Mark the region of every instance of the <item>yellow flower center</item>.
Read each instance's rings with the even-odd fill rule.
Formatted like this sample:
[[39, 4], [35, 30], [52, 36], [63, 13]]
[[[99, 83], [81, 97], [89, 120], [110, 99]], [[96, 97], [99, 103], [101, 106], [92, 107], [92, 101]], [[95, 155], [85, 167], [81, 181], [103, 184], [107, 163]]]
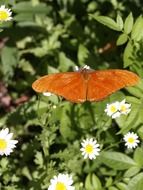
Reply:
[[0, 20], [4, 21], [5, 20], [9, 17], [8, 13], [5, 11], [1, 10], [0, 13]]
[[128, 140], [129, 143], [134, 143], [135, 141], [136, 140], [132, 137], [129, 137]]
[[1, 151], [5, 150], [7, 146], [7, 142], [3, 139], [0, 139], [0, 149]]
[[54, 190], [66, 190], [66, 188], [64, 184], [65, 183], [59, 182], [57, 182], [56, 187], [56, 189]]
[[125, 110], [126, 112], [126, 106], [122, 105], [120, 109], [120, 110], [124, 112]]
[[93, 146], [89, 144], [87, 145], [86, 145], [85, 149], [86, 153], [91, 154], [93, 151]]
[[117, 109], [114, 105], [110, 107], [110, 111], [114, 113], [115, 111], [116, 113]]

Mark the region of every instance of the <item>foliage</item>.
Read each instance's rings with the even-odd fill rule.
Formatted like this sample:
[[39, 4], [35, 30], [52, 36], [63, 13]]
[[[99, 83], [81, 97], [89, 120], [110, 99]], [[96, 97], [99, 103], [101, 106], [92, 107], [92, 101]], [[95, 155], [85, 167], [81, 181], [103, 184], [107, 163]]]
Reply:
[[[81, 104], [75, 104], [62, 100], [55, 96], [47, 97], [40, 95], [38, 98], [31, 88], [32, 82], [40, 76], [49, 73], [72, 71], [76, 65], [80, 67], [88, 64], [92, 69], [125, 68], [134, 72], [143, 78], [143, 33], [141, 32], [143, 27], [142, 6], [142, 1], [125, 1], [114, 0], [110, 1], [106, 0], [99, 1], [89, 0], [56, 0], [52, 1], [40, 0], [16, 0], [8, 1], [1, 0], [0, 4], [5, 4], [11, 8], [13, 13], [13, 21], [1, 24], [3, 30], [0, 34], [0, 51], [1, 55], [0, 64], [0, 74], [2, 86], [5, 90], [0, 92], [1, 107], [0, 116], [0, 128], [8, 127], [14, 134], [14, 138], [19, 141], [17, 147], [9, 157], [1, 156], [0, 169], [0, 188], [3, 190], [23, 190], [27, 189], [32, 190], [43, 190], [47, 189], [53, 176], [59, 173], [69, 173], [73, 175], [75, 190], [142, 190], [143, 182], [143, 151], [141, 142], [137, 150], [132, 151], [126, 150], [123, 140], [123, 135], [131, 130], [137, 133], [141, 141], [143, 140], [143, 81], [133, 87], [129, 87], [115, 93], [101, 102], [88, 102]], [[101, 153], [94, 161], [84, 160], [79, 150], [81, 145], [81, 140], [87, 137], [95, 137], [98, 142], [101, 146]], [[104, 111], [107, 103], [111, 103], [117, 100], [120, 101], [124, 99], [130, 103], [132, 109], [129, 115], [123, 116], [114, 120], [107, 116]], [[10, 97], [10, 101], [7, 105], [3, 98], [7, 98]], [[26, 101], [20, 103], [22, 97], [26, 97]]]

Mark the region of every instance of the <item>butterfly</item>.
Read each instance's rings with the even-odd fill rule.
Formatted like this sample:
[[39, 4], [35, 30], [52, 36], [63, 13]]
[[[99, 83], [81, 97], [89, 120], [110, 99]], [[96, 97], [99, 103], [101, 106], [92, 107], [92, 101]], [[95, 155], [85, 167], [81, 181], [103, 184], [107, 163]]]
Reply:
[[135, 74], [132, 72], [125, 70], [116, 69], [102, 70], [92, 70], [88, 68], [90, 67], [83, 67], [83, 68], [75, 72], [67, 72], [52, 74], [46, 75], [33, 82], [32, 87], [36, 92], [42, 93], [46, 92], [50, 92], [63, 97], [68, 100], [75, 103], [81, 103], [87, 101], [99, 101], [104, 99], [108, 96], [120, 89], [124, 87], [136, 85], [139, 81], [139, 77]]

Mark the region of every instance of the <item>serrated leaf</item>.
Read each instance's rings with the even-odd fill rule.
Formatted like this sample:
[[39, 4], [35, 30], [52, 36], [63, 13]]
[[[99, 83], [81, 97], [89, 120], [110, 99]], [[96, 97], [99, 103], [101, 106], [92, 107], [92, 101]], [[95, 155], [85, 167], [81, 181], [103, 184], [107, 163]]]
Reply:
[[130, 13], [125, 20], [124, 26], [124, 30], [126, 34], [129, 34], [132, 30], [134, 19], [132, 13]]
[[122, 18], [118, 13], [116, 21], [118, 26], [119, 26], [120, 30], [124, 29], [123, 28], [123, 19]]
[[116, 152], [103, 152], [101, 155], [101, 159], [104, 164], [111, 168], [118, 170], [122, 170], [127, 169], [133, 166], [136, 166], [136, 162], [135, 164], [134, 160], [122, 153]]
[[128, 189], [129, 190], [142, 190], [143, 184], [143, 173], [139, 173], [139, 174], [132, 178], [129, 182], [128, 187], [127, 185]]
[[134, 25], [133, 26], [131, 34], [131, 38], [136, 41], [138, 41], [142, 39], [143, 37], [143, 33], [141, 32], [143, 27], [143, 17], [141, 16], [139, 16], [136, 21]]
[[99, 16], [91, 15], [92, 19], [93, 18], [102, 24], [112, 29], [117, 31], [121, 31], [120, 27], [118, 25], [114, 20], [109, 17], [105, 16]]
[[44, 161], [43, 158], [43, 156], [41, 152], [37, 151], [35, 157], [34, 161], [35, 163], [36, 164], [40, 166], [38, 167], [41, 167], [42, 169]]
[[117, 46], [122, 45], [127, 42], [128, 38], [128, 36], [127, 35], [123, 33], [124, 34], [121, 34], [118, 38], [116, 44], [119, 45]]
[[32, 180], [32, 177], [29, 169], [26, 165], [22, 170], [22, 175], [26, 177], [27, 179]]

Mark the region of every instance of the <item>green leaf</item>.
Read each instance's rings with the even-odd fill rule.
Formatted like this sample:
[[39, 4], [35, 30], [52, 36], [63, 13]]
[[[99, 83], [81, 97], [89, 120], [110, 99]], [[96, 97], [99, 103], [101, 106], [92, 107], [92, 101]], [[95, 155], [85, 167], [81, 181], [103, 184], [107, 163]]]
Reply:
[[101, 190], [102, 188], [101, 183], [98, 177], [94, 174], [88, 174], [88, 175], [85, 180], [85, 186], [86, 190], [94, 190], [92, 189]]
[[22, 175], [26, 177], [27, 179], [32, 180], [32, 177], [29, 169], [26, 165], [22, 170]]
[[127, 170], [124, 174], [124, 178], [125, 177], [129, 178], [137, 174], [138, 172], [139, 174], [140, 168], [135, 166], [136, 167], [132, 167]]
[[101, 155], [101, 159], [104, 164], [111, 168], [118, 170], [122, 170], [127, 169], [131, 167], [136, 165], [136, 162], [135, 164], [134, 160], [122, 153], [116, 152], [103, 152]]
[[135, 150], [134, 155], [134, 159], [139, 166], [142, 167], [143, 165], [143, 149], [139, 147]]
[[126, 133], [131, 129], [137, 127], [140, 123], [139, 111], [139, 107], [138, 106], [134, 106], [132, 105], [131, 109], [132, 109], [129, 115], [120, 117], [121, 118], [117, 118], [116, 121], [121, 128], [122, 129], [118, 132], [121, 133]]
[[126, 96], [126, 101], [132, 103], [130, 104], [135, 104], [140, 105], [141, 101], [141, 100], [135, 97], [131, 96]]
[[31, 74], [35, 74], [35, 73], [34, 69], [30, 63], [31, 62], [26, 61], [28, 60], [22, 59], [19, 61], [19, 68], [20, 68], [25, 72], [29, 72]]
[[132, 30], [134, 20], [133, 17], [132, 13], [130, 13], [127, 17], [124, 24], [124, 32], [127, 34], [129, 34]]
[[121, 182], [117, 183], [116, 186], [117, 186], [119, 190], [127, 190], [127, 185], [125, 183]]
[[133, 64], [132, 56], [133, 50], [133, 46], [131, 42], [129, 41], [126, 46], [125, 50], [124, 51], [123, 57], [124, 67], [125, 68]]
[[123, 28], [123, 19], [122, 18], [118, 13], [117, 17], [116, 22], [117, 20], [117, 24], [119, 27], [121, 31]]
[[35, 157], [34, 161], [35, 163], [35, 164], [39, 165], [40, 169], [41, 168], [43, 167], [44, 159], [43, 161], [43, 156], [41, 152], [37, 151]]
[[50, 12], [51, 10], [51, 6], [46, 6], [46, 5], [45, 3], [41, 3], [37, 5], [34, 5], [30, 2], [23, 1], [23, 2], [16, 3], [13, 7], [13, 11], [17, 13], [29, 13], [27, 12], [32, 13], [36, 13], [41, 14], [39, 13], [44, 14], [44, 13], [46, 14]]
[[143, 28], [143, 17], [141, 16], [139, 16], [136, 21], [134, 25], [133, 26], [131, 34], [131, 38], [134, 40], [138, 41], [142, 39], [143, 37], [143, 33], [141, 32]]
[[127, 35], [123, 33], [124, 34], [119, 35], [119, 36], [116, 43], [118, 46], [121, 45], [122, 45], [127, 42], [128, 38], [128, 36]]
[[143, 126], [142, 126], [138, 129], [138, 133], [142, 141], [143, 139]]
[[75, 67], [75, 63], [69, 58], [66, 56], [64, 52], [60, 52], [59, 55], [59, 64], [60, 62], [59, 66], [59, 70], [63, 71], [64, 72], [69, 70], [71, 66], [72, 67]]
[[11, 78], [14, 74], [14, 70], [17, 65], [18, 61], [18, 53], [16, 48], [12, 47], [5, 46], [2, 50], [1, 54], [2, 66], [3, 74], [4, 74], [6, 79]]
[[33, 14], [29, 13], [24, 14], [26, 13], [20, 13], [18, 14], [13, 17], [14, 21], [19, 21], [17, 22], [22, 21], [32, 21], [30, 22], [34, 21], [34, 19]]
[[77, 54], [78, 58], [79, 65], [83, 66], [85, 64], [87, 57], [88, 59], [89, 52], [87, 48], [82, 44], [80, 44], [78, 48], [78, 56]]
[[132, 178], [129, 182], [128, 187], [127, 185], [128, 189], [129, 190], [142, 190], [143, 184], [143, 173], [139, 173], [139, 174]]
[[117, 190], [119, 189], [113, 186], [112, 186], [107, 189], [109, 190]]
[[126, 89], [129, 93], [133, 95], [137, 98], [142, 98], [143, 96], [143, 92], [140, 90], [141, 89], [136, 86], [133, 87], [126, 87]]
[[99, 190], [103, 189], [102, 188], [102, 186], [99, 178], [94, 174], [92, 174], [92, 182], [94, 189]]
[[104, 16], [99, 16], [91, 15], [92, 19], [93, 18], [102, 24], [116, 31], [121, 31], [121, 29], [117, 23], [112, 19], [110, 17]]
[[113, 181], [112, 177], [109, 177], [106, 182], [105, 187], [108, 187], [112, 185]]

